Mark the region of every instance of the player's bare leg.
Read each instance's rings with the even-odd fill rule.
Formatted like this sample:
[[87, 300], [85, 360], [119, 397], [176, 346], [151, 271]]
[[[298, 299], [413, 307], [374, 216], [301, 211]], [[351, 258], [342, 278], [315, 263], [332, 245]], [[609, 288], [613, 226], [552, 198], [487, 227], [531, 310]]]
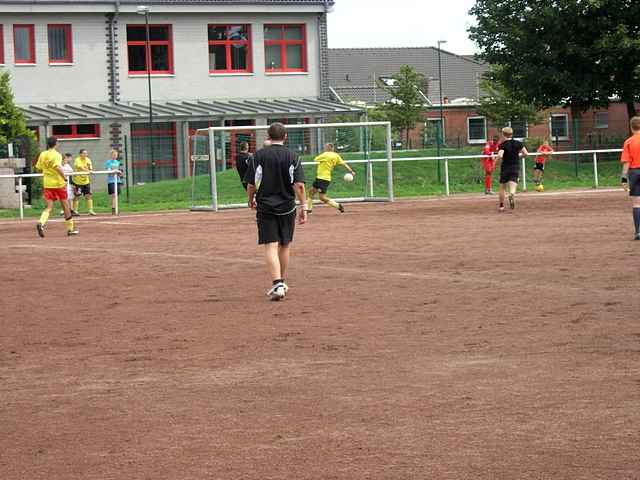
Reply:
[[317, 190], [313, 187], [311, 187], [308, 192], [307, 203], [307, 207], [306, 209], [308, 213], [312, 213], [313, 207], [313, 201], [317, 192]]
[[500, 182], [499, 191], [499, 211], [502, 212], [505, 210], [505, 184], [501, 183]]
[[45, 227], [50, 215], [53, 208], [53, 201], [45, 198], [46, 206], [41, 215], [39, 221], [36, 226], [38, 234], [40, 237], [44, 238], [44, 231]]
[[337, 209], [342, 213], [344, 212], [344, 207], [339, 203], [329, 198], [325, 193], [321, 192], [320, 191], [319, 196], [320, 200], [325, 204]]
[[[281, 300], [286, 294], [285, 284], [283, 280], [280, 259], [280, 245], [276, 242], [265, 244], [265, 257], [268, 269], [274, 284], [267, 294], [273, 301]], [[287, 261], [288, 259], [288, 251], [287, 253]]]
[[508, 194], [509, 205], [512, 210], [515, 209], [515, 196], [517, 189], [517, 183], [512, 181], [511, 181], [507, 183], [508, 187], [509, 195]]

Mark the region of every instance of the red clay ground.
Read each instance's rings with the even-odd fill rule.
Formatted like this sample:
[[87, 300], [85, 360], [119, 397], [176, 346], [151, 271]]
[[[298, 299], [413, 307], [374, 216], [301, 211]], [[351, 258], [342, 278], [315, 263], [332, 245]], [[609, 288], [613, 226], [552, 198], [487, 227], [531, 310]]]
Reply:
[[33, 223], [0, 222], [1, 301], [0, 372], [0, 476], [1, 480], [142, 479], [640, 479], [640, 242], [633, 243], [628, 199], [621, 193], [521, 197], [516, 213], [497, 215], [492, 198], [349, 206], [346, 214], [318, 208], [310, 224], [298, 230], [287, 301], [273, 305], [263, 295], [269, 284], [255, 240], [255, 224], [248, 210], [211, 214], [179, 214], [80, 220], [81, 237], [67, 238], [60, 223], [50, 225], [47, 239], [37, 239]]

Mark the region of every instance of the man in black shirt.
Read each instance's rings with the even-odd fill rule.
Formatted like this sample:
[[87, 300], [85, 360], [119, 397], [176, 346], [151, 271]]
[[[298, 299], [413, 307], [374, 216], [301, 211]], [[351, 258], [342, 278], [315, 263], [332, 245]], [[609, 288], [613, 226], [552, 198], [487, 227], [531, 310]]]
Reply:
[[520, 156], [527, 156], [528, 152], [521, 142], [513, 139], [513, 131], [511, 127], [505, 127], [502, 131], [504, 139], [499, 148], [498, 157], [498, 161], [501, 165], [499, 199], [499, 212], [505, 211], [505, 190], [508, 190], [508, 197], [510, 208], [515, 210], [515, 194], [517, 189], [520, 173]]
[[289, 290], [284, 280], [289, 261], [290, 247], [294, 235], [296, 215], [296, 196], [300, 202], [298, 220], [300, 224], [306, 224], [304, 171], [301, 162], [296, 154], [284, 146], [286, 138], [286, 130], [283, 124], [275, 123], [268, 128], [268, 136], [272, 144], [256, 152], [247, 169], [244, 180], [248, 185], [247, 190], [249, 207], [257, 210], [258, 237], [260, 246], [265, 244], [266, 262], [273, 281], [272, 287], [267, 294], [274, 302], [284, 298]]
[[239, 146], [240, 147], [240, 151], [236, 159], [236, 167], [241, 181], [244, 189], [247, 190], [247, 184], [244, 180], [250, 161], [252, 157], [249, 151], [249, 144], [246, 142], [241, 142]]

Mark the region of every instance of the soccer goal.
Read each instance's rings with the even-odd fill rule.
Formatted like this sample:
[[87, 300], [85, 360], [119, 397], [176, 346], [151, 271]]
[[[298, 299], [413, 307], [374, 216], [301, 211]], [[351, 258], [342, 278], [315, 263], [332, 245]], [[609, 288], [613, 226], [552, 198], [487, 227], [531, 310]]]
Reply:
[[[285, 145], [299, 155], [303, 162], [307, 184], [311, 186], [316, 174], [315, 157], [324, 151], [329, 143], [356, 172], [354, 181], [346, 182], [343, 177], [347, 170], [339, 166], [334, 169], [329, 195], [338, 202], [394, 201], [391, 124], [387, 122], [328, 123], [322, 124], [293, 123], [303, 120], [290, 119], [285, 125], [288, 134]], [[191, 207], [193, 211], [216, 211], [220, 209], [246, 206], [247, 199], [236, 165], [243, 159], [246, 151], [252, 155], [266, 144], [268, 125], [236, 125], [230, 126], [214, 126], [196, 130], [190, 139]]]

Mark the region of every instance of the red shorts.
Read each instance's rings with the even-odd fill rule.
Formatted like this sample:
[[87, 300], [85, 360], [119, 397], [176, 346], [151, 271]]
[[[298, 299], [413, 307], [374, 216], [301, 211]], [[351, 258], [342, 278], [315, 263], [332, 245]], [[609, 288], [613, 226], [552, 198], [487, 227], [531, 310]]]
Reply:
[[68, 199], [66, 186], [61, 188], [44, 188], [44, 198], [47, 200], [54, 201], [58, 200], [62, 201], [66, 201]]
[[496, 166], [496, 161], [488, 159], [484, 159], [483, 162], [483, 166], [486, 173], [491, 173], [495, 170]]

